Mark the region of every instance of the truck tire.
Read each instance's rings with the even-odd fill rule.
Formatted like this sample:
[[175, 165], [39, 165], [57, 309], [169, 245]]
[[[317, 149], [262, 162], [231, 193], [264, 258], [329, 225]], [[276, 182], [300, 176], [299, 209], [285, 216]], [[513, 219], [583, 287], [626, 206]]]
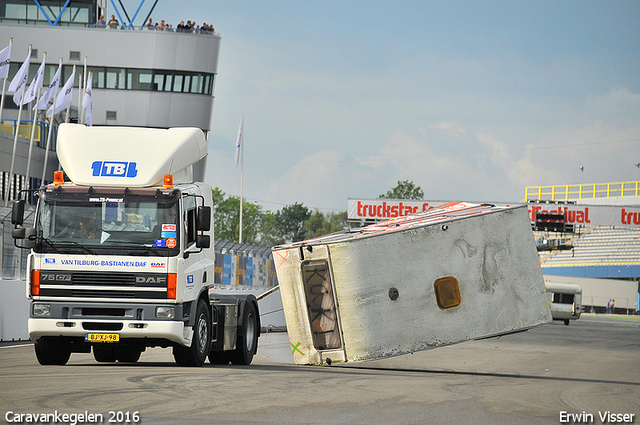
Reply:
[[71, 353], [71, 348], [69, 344], [61, 338], [55, 337], [41, 337], [40, 339], [36, 340], [34, 344], [36, 356], [38, 361], [41, 365], [65, 365], [69, 360]]
[[114, 362], [117, 360], [115, 352], [113, 345], [106, 343], [102, 344], [93, 346], [93, 351], [94, 359], [98, 362]]
[[237, 365], [250, 365], [257, 350], [258, 339], [260, 330], [258, 326], [259, 320], [256, 307], [254, 303], [249, 301], [245, 305], [242, 320], [242, 325], [238, 330], [238, 336], [235, 350], [229, 353], [229, 358], [232, 364]]
[[199, 367], [203, 365], [210, 351], [211, 337], [211, 320], [209, 308], [204, 300], [199, 300], [196, 311], [196, 317], [191, 347], [186, 347], [178, 345], [174, 346], [173, 351], [174, 359], [179, 366]]

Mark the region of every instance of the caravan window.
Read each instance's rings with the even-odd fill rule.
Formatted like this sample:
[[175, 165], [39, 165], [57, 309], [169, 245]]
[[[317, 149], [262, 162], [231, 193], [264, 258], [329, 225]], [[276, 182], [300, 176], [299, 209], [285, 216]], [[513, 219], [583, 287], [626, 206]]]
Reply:
[[574, 302], [574, 294], [560, 293], [553, 293], [552, 301], [553, 303], [566, 304], [573, 304]]

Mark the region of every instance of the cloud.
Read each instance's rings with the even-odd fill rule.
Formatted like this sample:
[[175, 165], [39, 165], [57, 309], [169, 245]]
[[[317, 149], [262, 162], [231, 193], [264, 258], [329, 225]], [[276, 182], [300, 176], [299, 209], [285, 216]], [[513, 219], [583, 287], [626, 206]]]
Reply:
[[357, 189], [366, 183], [366, 177], [361, 168], [351, 161], [347, 161], [339, 152], [331, 150], [320, 150], [304, 157], [296, 164], [292, 166], [283, 174], [268, 181], [265, 194], [269, 201], [290, 204], [300, 202], [311, 208], [332, 208], [342, 210], [346, 209], [347, 198], [358, 196]]
[[[527, 144], [524, 150], [516, 149], [518, 150], [510, 149], [504, 141], [497, 140], [494, 136], [483, 133], [477, 133], [475, 136], [479, 143], [489, 149], [491, 164], [504, 175], [506, 181], [510, 186], [517, 185], [523, 188], [527, 186], [539, 185], [540, 178], [542, 175], [545, 181], [562, 181], [562, 174], [549, 167], [549, 163], [544, 161], [536, 162], [533, 158], [533, 153], [536, 146], [532, 144]], [[518, 152], [522, 152], [521, 156], [517, 157]]]
[[603, 95], [593, 96], [587, 99], [585, 103], [585, 108], [588, 113], [587, 118], [602, 120], [606, 118], [608, 122], [629, 126], [634, 124], [637, 125], [640, 114], [640, 94], [632, 92], [624, 87], [616, 87]]
[[451, 138], [460, 138], [466, 136], [467, 132], [460, 123], [448, 121], [440, 121], [428, 127], [429, 128], [438, 130], [442, 132], [446, 135]]

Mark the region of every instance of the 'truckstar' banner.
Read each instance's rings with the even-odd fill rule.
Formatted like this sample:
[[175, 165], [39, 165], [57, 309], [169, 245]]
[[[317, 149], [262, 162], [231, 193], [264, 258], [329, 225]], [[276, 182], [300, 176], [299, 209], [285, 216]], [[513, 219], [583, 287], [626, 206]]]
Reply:
[[[566, 222], [577, 225], [586, 225], [619, 226], [640, 228], [640, 207], [632, 206], [615, 206], [572, 204], [538, 203], [527, 203], [531, 223], [535, 222], [535, 213], [566, 213]], [[428, 210], [445, 204], [452, 201], [432, 200], [422, 200], [358, 199], [348, 199], [348, 220], [384, 220]], [[518, 203], [508, 204], [499, 203], [498, 205], [512, 206], [519, 205]]]

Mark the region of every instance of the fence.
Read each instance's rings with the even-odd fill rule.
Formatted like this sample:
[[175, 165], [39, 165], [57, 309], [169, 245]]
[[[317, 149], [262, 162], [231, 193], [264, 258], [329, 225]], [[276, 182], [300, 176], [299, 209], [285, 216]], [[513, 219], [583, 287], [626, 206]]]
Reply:
[[236, 287], [240, 286], [269, 288], [277, 285], [277, 279], [273, 260], [270, 248], [266, 247], [248, 244], [243, 244], [222, 240], [218, 240], [215, 244], [215, 256], [214, 285], [220, 287]]
[[[25, 280], [26, 261], [29, 250], [16, 247], [12, 236], [12, 231], [14, 227], [11, 223], [11, 207], [0, 207], [0, 279], [9, 280]], [[25, 227], [33, 227], [35, 207], [27, 207], [25, 210]]]
[[607, 313], [616, 314], [637, 314], [638, 310], [638, 305], [639, 299], [627, 297], [621, 298], [616, 298], [614, 308], [608, 309], [607, 304], [612, 298], [593, 296], [583, 296], [582, 299], [583, 311], [589, 313], [598, 313], [603, 314]]

